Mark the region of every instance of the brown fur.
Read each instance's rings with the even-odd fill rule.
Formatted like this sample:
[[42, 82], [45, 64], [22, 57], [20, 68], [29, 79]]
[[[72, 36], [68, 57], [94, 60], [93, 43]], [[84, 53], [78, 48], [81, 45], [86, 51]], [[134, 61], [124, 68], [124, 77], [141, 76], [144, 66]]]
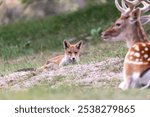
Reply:
[[[124, 90], [129, 88], [132, 87], [136, 87], [141, 85], [143, 84], [138, 84], [140, 80], [141, 78], [141, 82], [143, 80], [141, 77], [140, 79], [141, 74], [148, 68], [150, 67], [150, 42], [147, 42], [147, 37], [142, 26], [140, 21], [138, 19], [137, 21], [134, 25], [133, 30], [134, 31], [133, 36], [135, 38], [133, 42], [133, 47], [132, 45], [128, 52], [125, 58], [124, 67], [124, 81], [120, 86], [120, 88], [124, 89]], [[136, 83], [135, 84], [134, 81], [132, 81], [134, 77], [134, 74], [139, 74], [138, 78], [136, 78], [138, 82]], [[134, 83], [134, 84], [136, 86], [132, 86], [132, 83]], [[138, 10], [135, 12], [139, 12]], [[144, 85], [146, 85], [145, 83]], [[141, 42], [142, 41], [144, 42]]]
[[58, 64], [60, 66], [66, 65], [72, 63], [77, 63], [79, 61], [79, 57], [82, 44], [82, 41], [80, 41], [75, 44], [71, 44], [67, 41], [65, 39], [64, 44], [64, 51], [65, 51], [64, 55], [60, 55], [53, 58], [51, 58], [47, 61], [46, 66], [51, 63]]
[[[143, 80], [143, 77], [140, 77], [143, 72], [145, 72], [146, 69], [150, 68], [150, 42], [148, 42], [148, 39], [143, 27], [141, 23], [141, 12], [139, 8], [135, 8], [137, 9], [133, 9], [129, 12], [121, 14], [120, 18], [116, 20], [116, 22], [109, 28], [104, 32], [102, 34], [102, 38], [104, 38], [106, 40], [112, 40], [117, 41], [119, 37], [120, 38], [123, 38], [119, 40], [123, 40], [126, 41], [129, 48], [128, 54], [127, 52], [124, 62], [123, 70], [123, 74], [124, 80], [118, 87], [124, 90], [125, 90], [131, 87], [133, 88], [138, 87], [139, 87], [143, 84], [141, 83], [145, 83], [144, 85], [150, 84], [150, 79], [145, 76]], [[149, 20], [147, 19], [146, 19], [147, 21]]]
[[46, 64], [55, 63], [53, 64], [58, 64], [59, 66], [59, 64], [64, 57], [64, 55], [61, 55], [57, 56], [48, 60], [46, 63]]
[[[126, 41], [127, 44], [129, 48], [130, 47], [134, 44], [138, 42], [148, 42], [148, 39], [143, 27], [140, 20], [141, 16], [140, 18], [141, 13], [136, 11], [140, 9], [137, 9], [125, 14], [121, 14], [120, 18], [118, 18], [114, 24], [112, 26], [102, 33], [102, 39], [103, 37], [105, 41], [118, 41], [117, 37], [120, 38], [119, 41]], [[131, 18], [134, 22], [134, 20], [138, 20], [139, 21], [134, 24], [135, 25], [130, 24], [131, 20], [130, 22]], [[119, 37], [120, 34], [124, 35], [122, 36], [124, 37]]]

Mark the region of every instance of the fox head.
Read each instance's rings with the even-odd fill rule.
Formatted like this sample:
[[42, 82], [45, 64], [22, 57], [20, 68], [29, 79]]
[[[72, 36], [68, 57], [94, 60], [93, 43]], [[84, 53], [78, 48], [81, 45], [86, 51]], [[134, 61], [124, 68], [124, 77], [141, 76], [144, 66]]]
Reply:
[[62, 43], [64, 43], [65, 57], [69, 62], [75, 63], [79, 61], [79, 57], [81, 48], [83, 42], [81, 41], [80, 41], [75, 44], [70, 44], [68, 41], [64, 40], [64, 42]]

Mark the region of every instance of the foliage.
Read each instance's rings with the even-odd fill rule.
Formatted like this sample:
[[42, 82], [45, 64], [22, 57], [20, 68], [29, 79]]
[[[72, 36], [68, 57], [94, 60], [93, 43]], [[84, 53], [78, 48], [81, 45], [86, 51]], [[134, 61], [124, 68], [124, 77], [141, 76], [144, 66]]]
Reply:
[[92, 29], [91, 32], [90, 32], [93, 39], [98, 39], [101, 31], [101, 27], [100, 27], [96, 29]]
[[116, 88], [108, 87], [102, 87], [104, 88], [96, 87], [88, 87], [72, 85], [61, 85], [57, 87], [50, 87], [49, 84], [46, 84], [41, 87], [37, 86], [32, 88], [28, 91], [4, 91], [0, 92], [0, 99], [47, 99], [45, 100], [52, 99], [56, 100], [63, 99], [78, 99], [82, 100], [87, 99], [94, 99], [92, 100], [99, 99], [135, 99], [150, 99], [150, 90], [144, 90], [140, 91], [136, 89], [127, 91], [122, 91]]
[[[62, 49], [62, 40], [71, 37], [77, 37], [81, 34], [90, 33], [93, 38], [98, 42], [93, 45], [91, 43], [86, 45], [86, 49], [84, 51], [86, 55], [81, 57], [81, 64], [87, 63], [91, 63], [104, 60], [111, 57], [118, 57], [123, 58], [127, 50], [122, 43], [114, 43], [100, 42], [97, 37], [98, 37], [98, 33], [105, 29], [109, 25], [110, 25], [118, 15], [118, 13], [112, 1], [108, 0], [108, 3], [103, 5], [90, 6], [83, 10], [78, 11], [70, 14], [63, 14], [58, 16], [48, 17], [44, 19], [37, 20], [25, 22], [21, 21], [17, 23], [4, 26], [0, 26], [0, 56], [9, 61], [0, 59], [0, 74], [9, 73], [16, 70], [21, 68], [32, 67], [38, 67], [44, 64], [45, 60], [49, 57], [50, 52], [54, 53], [54, 50]], [[61, 76], [57, 76], [54, 81], [50, 82], [52, 84], [42, 83], [38, 86], [33, 87], [28, 90], [22, 91], [13, 91], [5, 90], [1, 89], [0, 95], [0, 99], [150, 99], [150, 91], [148, 90], [138, 91], [140, 90], [131, 90], [123, 92], [117, 88], [117, 84], [121, 81], [116, 81], [114, 77], [112, 81], [107, 82], [107, 86], [105, 83], [105, 87], [101, 86], [97, 87], [99, 85], [95, 84], [95, 87], [91, 86], [85, 86], [78, 84], [73, 85], [68, 83], [63, 83], [65, 78]], [[107, 69], [117, 72], [121, 69], [117, 66], [106, 66]], [[12, 56], [15, 58], [22, 55], [24, 57], [19, 57], [19, 59], [11, 60]], [[146, 29], [150, 30], [149, 26], [147, 25]], [[61, 83], [55, 83], [59, 81]], [[93, 42], [93, 40], [90, 41]]]
[[102, 29], [104, 28], [113, 21], [116, 17], [118, 15], [116, 9], [113, 4], [109, 4], [90, 6], [85, 9], [74, 12], [70, 14], [63, 14], [56, 16], [48, 17], [44, 19], [37, 20], [24, 22], [25, 21], [22, 21], [12, 24], [0, 27], [0, 56], [5, 59], [7, 59], [29, 54], [38, 53], [47, 50], [56, 50], [62, 48], [62, 41], [65, 39], [72, 37], [77, 37], [81, 34], [88, 33], [90, 33], [90, 30], [96, 27], [101, 27]]

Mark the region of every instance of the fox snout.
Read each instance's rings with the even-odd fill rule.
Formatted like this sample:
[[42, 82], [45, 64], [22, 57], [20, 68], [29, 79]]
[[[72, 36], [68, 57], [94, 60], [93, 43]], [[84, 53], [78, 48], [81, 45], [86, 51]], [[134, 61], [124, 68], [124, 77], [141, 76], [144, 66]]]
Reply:
[[76, 58], [74, 57], [71, 58], [72, 61], [76, 61]]
[[74, 63], [78, 62], [78, 57], [74, 57], [76, 56], [70, 58], [70, 59], [72, 63]]
[[78, 51], [74, 52], [68, 51], [70, 52], [66, 51], [65, 54], [66, 59], [70, 60], [69, 61], [69, 62], [73, 62], [74, 63], [79, 61], [79, 51], [77, 52]]

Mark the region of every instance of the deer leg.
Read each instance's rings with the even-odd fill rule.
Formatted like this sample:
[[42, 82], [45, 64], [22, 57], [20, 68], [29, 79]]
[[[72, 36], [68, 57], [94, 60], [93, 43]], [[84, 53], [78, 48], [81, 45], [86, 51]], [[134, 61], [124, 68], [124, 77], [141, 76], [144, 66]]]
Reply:
[[120, 83], [119, 88], [123, 90], [125, 90], [129, 89], [129, 88], [131, 84], [131, 80], [132, 80], [131, 76], [123, 76], [125, 77], [123, 82]]
[[130, 86], [132, 81], [131, 82], [132, 78], [132, 74], [130, 74], [128, 70], [127, 70], [125, 66], [124, 65], [123, 74], [123, 79], [124, 81], [120, 83], [119, 87], [117, 87], [123, 90], [125, 90], [129, 89]]

